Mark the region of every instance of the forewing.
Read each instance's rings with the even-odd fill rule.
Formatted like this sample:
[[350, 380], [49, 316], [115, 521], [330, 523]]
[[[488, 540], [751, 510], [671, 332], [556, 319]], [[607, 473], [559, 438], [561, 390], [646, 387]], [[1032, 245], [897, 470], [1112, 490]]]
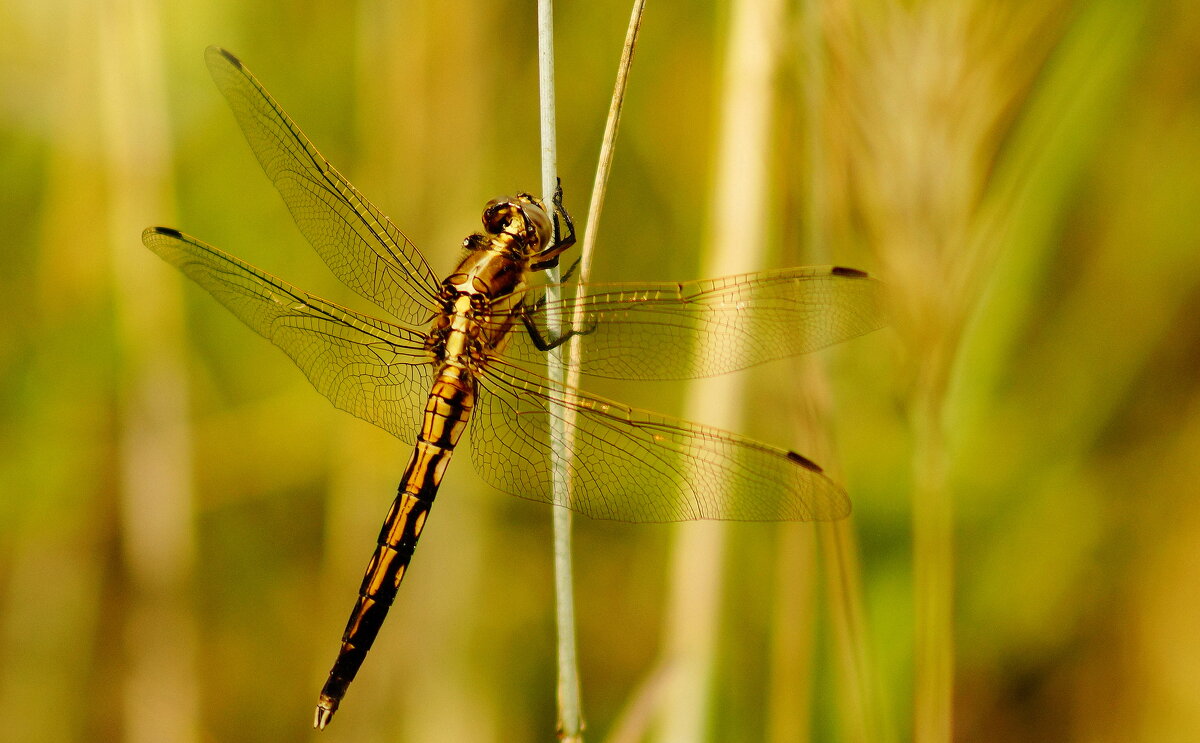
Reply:
[[[802, 267], [681, 283], [561, 285], [566, 299], [543, 303], [544, 288], [530, 290], [523, 299], [524, 312], [542, 338], [552, 337], [552, 322], [569, 328], [576, 308], [582, 308], [582, 321], [574, 326], [582, 331], [579, 371], [597, 377], [644, 380], [675, 380], [719, 375], [769, 361], [806, 353], [873, 331], [883, 326], [882, 285], [864, 272], [838, 267]], [[527, 332], [516, 331], [505, 352], [506, 357], [544, 365], [545, 357]]]
[[[762, 521], [791, 520], [833, 520], [849, 515], [848, 496], [813, 463], [799, 455], [722, 430], [637, 409], [587, 395], [498, 360], [479, 372], [479, 392], [471, 424], [472, 459], [480, 476], [499, 489], [524, 498], [565, 506], [593, 518], [637, 522], [663, 522], [702, 519]], [[565, 457], [572, 491], [565, 502], [553, 493], [553, 451]], [[552, 433], [552, 419], [561, 420], [561, 433]]]
[[297, 364], [318, 391], [339, 408], [380, 427], [407, 442], [418, 429], [423, 397], [428, 395], [432, 379], [432, 357], [425, 351], [422, 337], [415, 332], [342, 308], [275, 278], [234, 257], [196, 239], [169, 228], [154, 227], [142, 233], [145, 245], [205, 289], [250, 327], [280, 348]]
[[394, 225], [319, 153], [309, 140], [244, 65], [229, 52], [216, 46], [206, 49], [206, 61], [217, 86], [224, 95], [259, 162], [280, 193], [299, 228], [335, 275], [352, 289], [385, 309], [403, 322], [414, 325], [424, 324], [438, 308], [436, 300], [439, 284], [421, 253]]

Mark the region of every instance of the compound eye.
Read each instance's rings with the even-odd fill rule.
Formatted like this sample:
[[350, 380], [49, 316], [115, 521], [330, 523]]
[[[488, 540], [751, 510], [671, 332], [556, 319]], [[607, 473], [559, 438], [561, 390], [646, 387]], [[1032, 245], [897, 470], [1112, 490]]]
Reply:
[[522, 214], [521, 207], [506, 199], [494, 199], [486, 205], [483, 215], [483, 224], [488, 233], [499, 234], [506, 231]]

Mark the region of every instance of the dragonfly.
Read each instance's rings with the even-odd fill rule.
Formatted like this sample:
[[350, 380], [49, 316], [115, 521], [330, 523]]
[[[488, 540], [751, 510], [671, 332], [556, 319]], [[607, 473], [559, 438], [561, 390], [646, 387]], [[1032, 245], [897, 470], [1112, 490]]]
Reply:
[[[878, 329], [883, 323], [881, 283], [861, 270], [836, 266], [791, 268], [689, 282], [559, 284], [554, 287], [530, 279], [554, 265], [576, 239], [560, 188], [548, 202], [525, 193], [489, 201], [482, 214], [483, 230], [465, 238], [461, 263], [440, 281], [412, 242], [324, 158], [246, 66], [224, 48], [207, 48], [206, 63], [264, 171], [280, 193], [300, 230], [338, 279], [391, 316], [381, 320], [324, 300], [174, 228], [146, 228], [142, 242], [292, 358], [316, 389], [337, 407], [374, 424], [413, 446], [395, 498], [387, 513], [314, 715], [314, 727], [328, 726], [379, 632], [405, 574], [452, 454], [468, 428], [472, 461], [482, 480], [513, 495], [570, 509], [588, 517], [629, 522], [835, 520], [850, 514], [850, 499], [815, 462], [795, 452], [701, 424], [642, 410], [581, 391], [545, 375], [547, 351], [574, 337], [582, 347], [573, 365], [580, 373], [599, 378], [670, 381], [718, 375], [818, 349]], [[568, 489], [554, 487], [561, 466]]]

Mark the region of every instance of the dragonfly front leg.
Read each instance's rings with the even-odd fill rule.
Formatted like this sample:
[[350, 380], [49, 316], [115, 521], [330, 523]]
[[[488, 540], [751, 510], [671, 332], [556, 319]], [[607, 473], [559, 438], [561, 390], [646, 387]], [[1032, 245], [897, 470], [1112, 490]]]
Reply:
[[[537, 254], [533, 256], [530, 266], [531, 270], [543, 270], [559, 266], [559, 255], [576, 244], [576, 234], [573, 221], [563, 204], [563, 193], [560, 179], [551, 202], [554, 206], [553, 221], [553, 237], [552, 244]], [[563, 224], [567, 234], [563, 236]]]

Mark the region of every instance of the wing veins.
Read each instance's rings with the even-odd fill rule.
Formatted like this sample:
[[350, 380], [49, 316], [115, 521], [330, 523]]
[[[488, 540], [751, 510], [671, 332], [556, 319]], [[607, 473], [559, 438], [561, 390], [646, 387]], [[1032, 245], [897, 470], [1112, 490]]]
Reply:
[[799, 464], [787, 451], [704, 425], [676, 419], [588, 395], [558, 384], [516, 365], [496, 359], [478, 373], [480, 393], [472, 426], [472, 457], [480, 474], [495, 486], [525, 498], [555, 503], [550, 473], [554, 449], [565, 450], [566, 439], [553, 437], [550, 419], [569, 420], [572, 416], [554, 412], [556, 403], [575, 412], [572, 426], [574, 447], [566, 461], [574, 483], [568, 506], [590, 517], [645, 522], [697, 519], [750, 520], [829, 519], [844, 516], [850, 507], [843, 491], [821, 474]]
[[[424, 322], [437, 308], [438, 281], [413, 243], [321, 154], [252, 73], [232, 54], [212, 46], [206, 54], [210, 71], [229, 103], [258, 160], [277, 189], [302, 232], [341, 281], [406, 322]], [[343, 241], [353, 242], [355, 248], [346, 252], [337, 246]], [[392, 270], [380, 273], [381, 262]]]
[[[666, 282], [559, 285], [569, 296], [553, 302], [545, 302], [545, 287], [530, 288], [515, 304], [523, 322], [532, 325], [542, 337], [549, 337], [550, 318], [571, 323], [577, 312], [582, 315], [578, 371], [595, 376], [622, 379], [673, 380], [712, 376], [819, 349], [883, 326], [882, 285], [862, 272], [852, 274], [836, 267], [801, 267], [681, 283]], [[512, 360], [541, 365], [546, 358], [527, 333], [517, 333], [504, 352]]]

